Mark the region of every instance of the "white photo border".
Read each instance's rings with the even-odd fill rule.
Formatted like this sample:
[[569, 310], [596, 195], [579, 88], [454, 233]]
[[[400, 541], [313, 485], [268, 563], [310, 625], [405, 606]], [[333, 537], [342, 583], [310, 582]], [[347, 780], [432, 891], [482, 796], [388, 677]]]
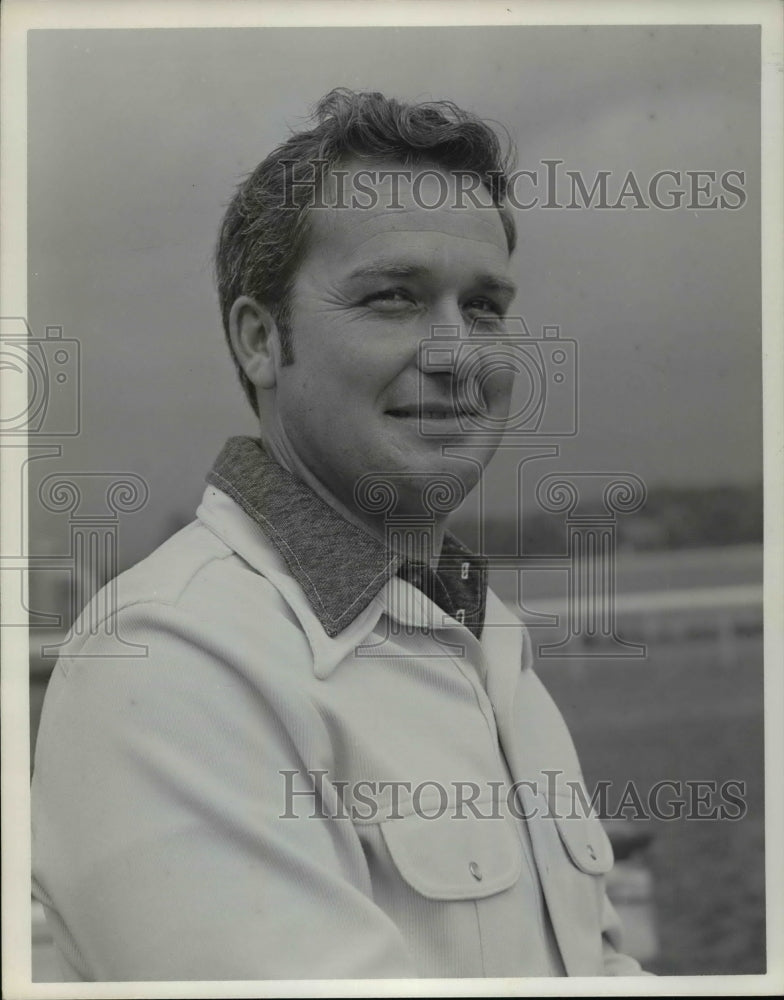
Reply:
[[[26, 632], [22, 629], [0, 629], [2, 656], [2, 917], [3, 995], [11, 998], [341, 996], [491, 996], [495, 995], [584, 996], [777, 994], [784, 991], [784, 859], [778, 847], [784, 840], [781, 777], [784, 767], [782, 599], [784, 595], [784, 349], [782, 292], [784, 212], [782, 201], [782, 6], [777, 2], [612, 2], [574, 3], [564, 0], [542, 2], [434, 0], [365, 3], [353, 2], [224, 2], [179, 0], [135, 2], [6, 0], [2, 12], [2, 230], [0, 286], [3, 315], [27, 316], [26, 177], [26, 31], [33, 29], [293, 26], [418, 25], [627, 25], [760, 24], [762, 43], [762, 248], [765, 510], [765, 639], [767, 975], [670, 977], [632, 979], [321, 981], [114, 983], [31, 983], [30, 974], [29, 704]], [[0, 547], [25, 529], [3, 516]], [[14, 594], [3, 595], [3, 617], [11, 613]], [[10, 469], [4, 449], [0, 449], [3, 473]]]

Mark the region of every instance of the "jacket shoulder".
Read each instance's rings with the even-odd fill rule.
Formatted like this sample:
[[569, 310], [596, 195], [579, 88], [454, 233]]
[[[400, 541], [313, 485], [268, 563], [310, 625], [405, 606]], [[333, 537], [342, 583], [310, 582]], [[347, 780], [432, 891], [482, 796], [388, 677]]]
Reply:
[[233, 554], [230, 548], [198, 521], [194, 520], [164, 542], [146, 557], [119, 575], [115, 582], [117, 590], [117, 609], [136, 603], [151, 601], [174, 605], [178, 604], [195, 578], [211, 564], [229, 559]]
[[[189, 619], [206, 627], [210, 625], [230, 627], [244, 617], [245, 622], [264, 622], [268, 631], [271, 617], [280, 616], [292, 620], [291, 614], [274, 586], [199, 520], [195, 520], [173, 535], [142, 560], [107, 583], [84, 608], [74, 627], [74, 633], [85, 641], [113, 620], [132, 617], [137, 623], [147, 618], [158, 620], [163, 616]], [[76, 652], [80, 642], [69, 643], [68, 653]]]

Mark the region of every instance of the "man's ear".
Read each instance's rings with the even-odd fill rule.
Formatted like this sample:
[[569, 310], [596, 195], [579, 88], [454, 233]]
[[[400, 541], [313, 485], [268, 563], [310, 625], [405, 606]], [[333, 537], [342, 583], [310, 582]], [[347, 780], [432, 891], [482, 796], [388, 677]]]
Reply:
[[259, 389], [272, 389], [276, 384], [277, 374], [280, 358], [280, 338], [276, 322], [268, 309], [250, 296], [240, 296], [232, 305], [229, 316], [229, 336], [235, 354], [248, 379]]

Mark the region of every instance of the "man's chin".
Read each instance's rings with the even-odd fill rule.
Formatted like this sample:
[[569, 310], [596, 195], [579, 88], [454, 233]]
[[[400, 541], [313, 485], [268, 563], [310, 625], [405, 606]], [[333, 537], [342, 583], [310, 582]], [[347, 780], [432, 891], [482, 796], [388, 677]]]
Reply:
[[416, 467], [417, 471], [424, 473], [457, 475], [462, 480], [470, 479], [469, 489], [473, 488], [496, 451], [499, 442], [486, 439], [480, 440], [470, 434], [462, 433], [437, 439], [430, 437], [420, 437], [410, 443], [406, 453], [412, 467]]
[[[422, 494], [424, 490], [439, 498], [439, 505], [448, 503], [448, 494], [453, 494], [452, 508], [457, 508], [478, 483], [484, 469], [496, 451], [497, 442], [478, 442], [472, 435], [461, 432], [439, 438], [412, 433], [406, 428], [405, 433], [388, 435], [377, 441], [373, 471], [366, 464], [366, 474], [374, 481], [388, 480], [390, 486], [394, 485], [396, 493], [405, 488], [404, 484], [408, 482], [412, 491]], [[369, 455], [372, 449], [366, 448], [365, 455]]]
[[412, 510], [421, 509], [437, 516], [445, 516], [458, 508], [478, 483], [484, 463], [477, 465], [474, 458], [445, 454], [439, 449], [411, 449], [406, 458], [406, 464], [390, 474], [389, 481], [394, 485], [403, 505]]

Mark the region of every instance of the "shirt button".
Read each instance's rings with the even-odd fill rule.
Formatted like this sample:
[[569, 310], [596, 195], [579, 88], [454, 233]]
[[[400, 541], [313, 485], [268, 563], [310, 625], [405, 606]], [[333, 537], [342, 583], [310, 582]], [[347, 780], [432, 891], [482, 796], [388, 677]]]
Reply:
[[463, 562], [461, 566], [461, 580], [466, 580], [469, 578], [470, 562]]
[[458, 609], [455, 613], [454, 617], [457, 622], [464, 625], [465, 617], [465, 609]]
[[476, 881], [481, 881], [483, 877], [480, 867], [474, 860], [469, 863], [469, 871]]
[[589, 855], [592, 860], [597, 860], [597, 856], [592, 845], [588, 843], [587, 848]]

